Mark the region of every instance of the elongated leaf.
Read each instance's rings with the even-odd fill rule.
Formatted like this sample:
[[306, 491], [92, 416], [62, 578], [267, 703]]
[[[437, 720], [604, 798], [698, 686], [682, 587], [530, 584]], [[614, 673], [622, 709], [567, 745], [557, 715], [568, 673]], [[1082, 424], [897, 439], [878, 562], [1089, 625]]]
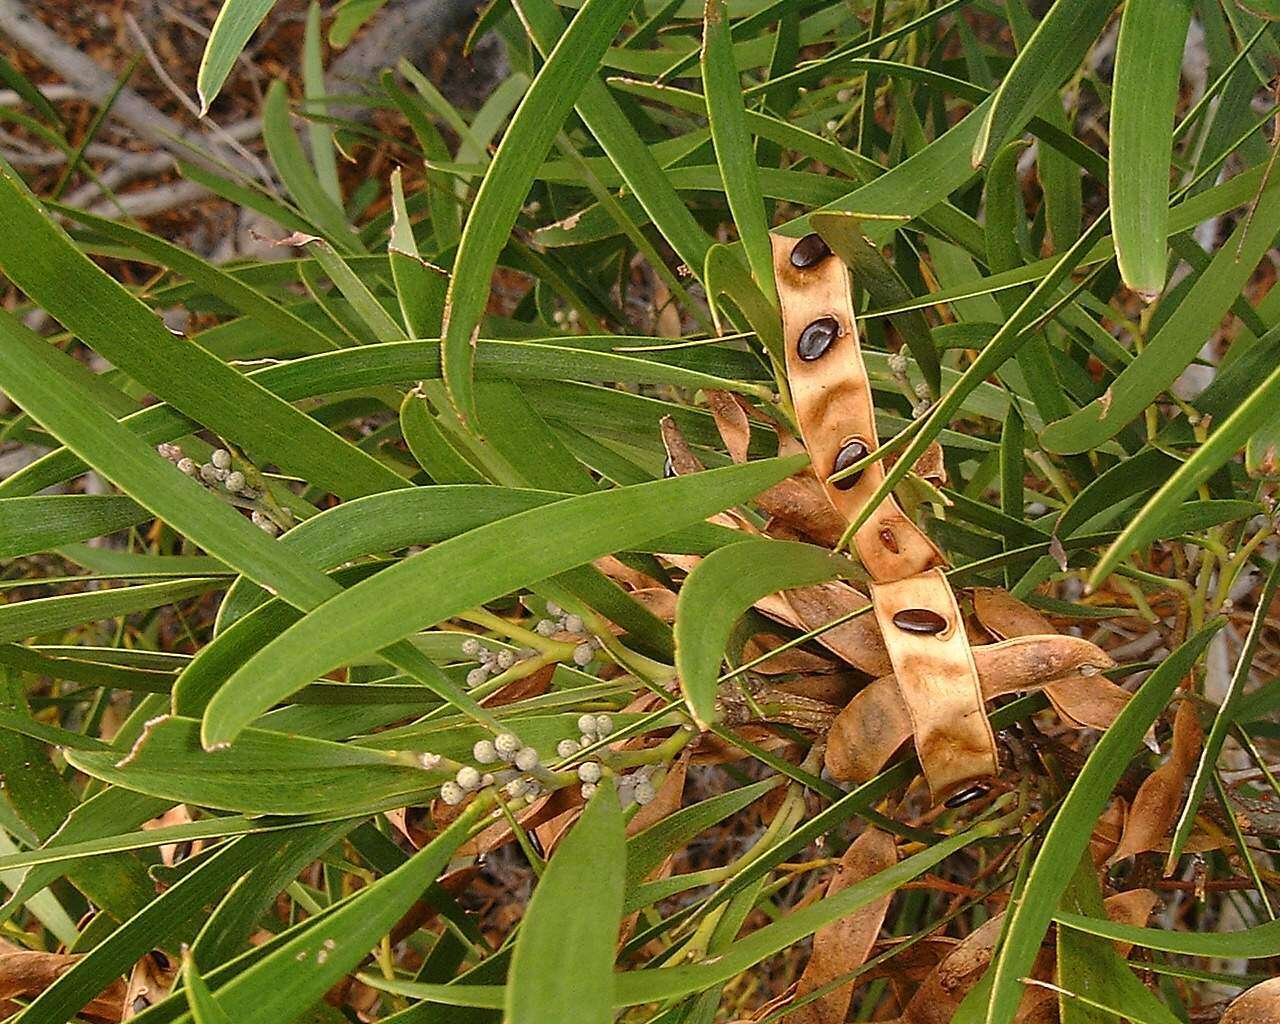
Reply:
[[1250, 435], [1273, 414], [1275, 398], [1280, 392], [1280, 367], [1277, 367], [1238, 407], [1229, 417], [1215, 428], [1205, 443], [1173, 473], [1132, 519], [1104, 554], [1090, 576], [1089, 585], [1096, 588], [1131, 553], [1154, 538], [1166, 516], [1192, 491], [1232, 458]]
[[1159, 928], [1145, 928], [1097, 918], [1058, 912], [1053, 918], [1068, 927], [1117, 941], [1136, 944], [1145, 948], [1190, 956], [1222, 958], [1263, 958], [1275, 956], [1280, 948], [1280, 921], [1271, 921], [1245, 930], [1232, 932], [1180, 932]]
[[1188, 294], [1150, 340], [1144, 349], [1110, 386], [1105, 396], [1066, 418], [1047, 426], [1040, 436], [1043, 444], [1050, 452], [1075, 453], [1094, 449], [1121, 431], [1185, 369], [1236, 298], [1280, 230], [1280, 192], [1270, 190], [1263, 195], [1252, 219], [1243, 221], [1215, 255], [1209, 267], [1198, 278]]
[[121, 760], [116, 752], [68, 751], [68, 759], [84, 772], [116, 785], [179, 802], [258, 814], [324, 814], [385, 805], [394, 799], [423, 793], [447, 779], [448, 772], [425, 770], [410, 756], [253, 729], [246, 730], [228, 748], [205, 752], [200, 745], [198, 720], [168, 716], [150, 725], [128, 756]]
[[704, 17], [704, 34], [701, 64], [710, 130], [725, 192], [756, 283], [772, 304], [777, 302], [763, 193], [760, 188], [753, 146], [747, 127], [739, 72], [734, 60], [726, 0], [707, 0]]
[[1003, 946], [992, 968], [992, 990], [985, 1018], [987, 1024], [1010, 1024], [1014, 1018], [1024, 984], [1054, 913], [1054, 909], [1088, 843], [1094, 825], [1110, 797], [1112, 787], [1129, 762], [1145, 734], [1175, 690], [1195, 664], [1222, 623], [1215, 621], [1170, 654], [1143, 684], [1103, 736], [1076, 777], [1067, 796], [1059, 808], [1031, 868], [1023, 893], [1012, 906]]
[[821, 548], [805, 544], [761, 539], [744, 541], [712, 553], [690, 572], [679, 594], [676, 615], [676, 662], [686, 702], [692, 715], [703, 728], [720, 718], [716, 706], [717, 680], [730, 634], [739, 617], [759, 599], [781, 590], [828, 581], [851, 571], [852, 563]]
[[[606, 1024], [613, 1020], [614, 991], [613, 950], [621, 917], [625, 860], [623, 818], [612, 781], [603, 782], [566, 838], [560, 844], [530, 899], [513, 951], [506, 1000], [506, 1015], [511, 1024], [551, 1024], [563, 1020], [569, 1006], [574, 1020], [589, 1024]], [[572, 968], [562, 960], [565, 949], [574, 950]]]
[[1128, 0], [1123, 11], [1115, 59], [1116, 74], [1112, 89], [1109, 176], [1110, 201], [1118, 264], [1125, 284], [1149, 299], [1162, 291], [1165, 277], [1169, 171], [1172, 148], [1173, 115], [1178, 96], [1184, 46], [1192, 9], [1190, 0]]
[[[343, 662], [480, 603], [617, 550], [699, 520], [757, 493], [803, 466], [803, 456], [738, 466], [568, 499], [542, 509], [534, 509], [468, 532], [409, 558], [346, 591], [300, 621], [239, 668], [211, 700], [204, 716], [203, 739], [207, 747], [229, 740], [270, 705]], [[527, 555], [514, 561], [509, 552], [518, 547]], [[447, 592], [435, 585], [441, 578], [452, 581]], [[537, 543], [540, 537], [555, 538], [554, 543]]]
[[275, 4], [275, 0], [224, 0], [205, 47], [197, 77], [197, 90], [199, 95], [202, 115], [206, 113], [221, 89], [233, 66], [254, 32]]
[[0, 211], [11, 228], [0, 235], [0, 265], [9, 279], [109, 361], [196, 420], [239, 444], [258, 461], [274, 463], [348, 497], [403, 485], [403, 480], [366, 454], [253, 383], [190, 340], [175, 338], [160, 318], [79, 251], [7, 165], [0, 162]]
[[550, 54], [513, 117], [476, 196], [462, 234], [447, 296], [441, 345], [444, 377], [451, 399], [463, 420], [475, 421], [472, 375], [473, 343], [488, 297], [493, 266], [517, 219], [536, 169], [548, 152], [556, 134], [587, 80], [594, 76], [597, 63], [629, 12], [629, 0], [587, 0]]
[[192, 956], [188, 952], [183, 959], [182, 974], [183, 984], [195, 1024], [231, 1024], [230, 1019], [211, 994]]
[[975, 166], [989, 163], [999, 149], [1024, 127], [1049, 96], [1055, 93], [1062, 80], [1075, 69], [1108, 20], [1119, 0], [1056, 0], [1016, 59], [997, 90], [973, 146], [972, 159]]
[[68, 543], [109, 534], [145, 521], [151, 514], [127, 498], [101, 495], [58, 495], [0, 499], [0, 558], [10, 558], [55, 548]]

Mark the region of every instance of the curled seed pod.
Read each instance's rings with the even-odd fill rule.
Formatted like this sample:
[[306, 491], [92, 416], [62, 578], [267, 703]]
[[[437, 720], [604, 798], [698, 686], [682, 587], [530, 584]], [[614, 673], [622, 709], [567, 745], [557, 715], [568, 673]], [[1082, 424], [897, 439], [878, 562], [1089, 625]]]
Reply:
[[466, 795], [465, 790], [455, 782], [450, 781], [444, 783], [441, 787], [440, 795], [446, 804], [453, 806], [462, 802]]
[[597, 721], [596, 716], [589, 714], [583, 714], [579, 719], [577, 724], [580, 732], [585, 735], [592, 736], [596, 734], [597, 730]]
[[522, 745], [517, 737], [513, 733], [505, 732], [498, 735], [494, 741], [495, 748], [501, 757], [505, 759], [510, 759], [520, 750]]
[[230, 454], [227, 450], [218, 448], [214, 450], [211, 455], [211, 462], [217, 468], [227, 470], [231, 464], [231, 458]]
[[532, 746], [525, 746], [520, 749], [515, 756], [514, 762], [517, 768], [523, 771], [531, 771], [538, 767], [540, 763], [540, 759], [537, 751]]
[[476, 742], [473, 747], [473, 757], [478, 763], [485, 764], [490, 764], [498, 761], [498, 754], [496, 748], [491, 740], [484, 739]]
[[471, 766], [464, 766], [458, 770], [456, 777], [457, 784], [466, 790], [474, 790], [480, 786], [482, 778], [481, 773], [475, 768]]
[[575, 634], [583, 634], [585, 627], [583, 619], [579, 616], [575, 614], [571, 614], [564, 617], [563, 624], [566, 631]]
[[574, 664], [580, 667], [588, 666], [594, 657], [594, 648], [588, 643], [583, 643], [574, 648], [572, 659]]
[[611, 717], [606, 714], [601, 714], [596, 717], [595, 721], [596, 727], [595, 731], [602, 738], [611, 734], [613, 730], [613, 723]]
[[239, 492], [245, 487], [246, 479], [243, 473], [239, 471], [233, 471], [228, 473], [223, 483], [227, 490], [233, 492]]
[[474, 638], [468, 638], [461, 643], [461, 650], [463, 654], [469, 657], [473, 657], [477, 656], [480, 650], [480, 645], [478, 640]]
[[466, 677], [467, 686], [474, 687], [483, 683], [487, 680], [489, 673], [488, 667], [482, 665], [469, 671]]
[[599, 781], [602, 776], [602, 767], [598, 762], [588, 761], [579, 766], [577, 772], [579, 778], [582, 782], [589, 783], [595, 783]]
[[596, 784], [589, 782], [584, 782], [580, 788], [581, 794], [584, 800], [589, 800], [595, 793], [597, 789]]
[[571, 757], [579, 752], [580, 748], [578, 742], [571, 738], [567, 738], [560, 741], [557, 747], [557, 753], [559, 757], [564, 758]]

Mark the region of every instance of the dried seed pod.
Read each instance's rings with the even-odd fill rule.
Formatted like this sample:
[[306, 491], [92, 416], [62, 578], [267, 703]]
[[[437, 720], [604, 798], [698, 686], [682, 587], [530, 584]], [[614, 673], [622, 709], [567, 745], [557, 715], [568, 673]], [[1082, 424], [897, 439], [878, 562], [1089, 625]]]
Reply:
[[[873, 947], [891, 900], [891, 893], [816, 931], [812, 951], [796, 988], [796, 999], [863, 965]], [[861, 834], [847, 849], [826, 892], [828, 899], [851, 885], [864, 880], [897, 863], [897, 851], [893, 836], [872, 827]], [[846, 1020], [855, 984], [850, 982], [789, 1013], [788, 1018], [796, 1024], [832, 1024]]]
[[[837, 716], [830, 732], [825, 756], [827, 769], [839, 780], [865, 781], [873, 777], [913, 733], [913, 723], [896, 677], [886, 674], [864, 687]], [[1037, 691], [1067, 679], [1074, 683], [1107, 682], [1100, 677], [1079, 676], [1080, 666], [1093, 663], [1110, 668], [1112, 659], [1089, 641], [1073, 636], [1049, 635], [1016, 638], [996, 644], [972, 647], [972, 655], [984, 701], [1010, 693]]]
[[[847, 271], [839, 260], [827, 260], [800, 272], [789, 262], [794, 240], [774, 235], [773, 239], [775, 275], [777, 279], [786, 346], [787, 372], [801, 432], [815, 467], [832, 467], [843, 444], [852, 436], [863, 439], [868, 451], [874, 450], [876, 433], [870, 388], [853, 325], [853, 308]], [[941, 552], [907, 519], [891, 497], [875, 510], [854, 538], [862, 561], [874, 579], [895, 579], [943, 564]], [[833, 310], [845, 321], [853, 344], [846, 346], [840, 359], [801, 359], [796, 343], [804, 329], [819, 318], [832, 316]], [[848, 519], [857, 515], [883, 480], [883, 466], [873, 462], [851, 487], [842, 490], [824, 483], [829, 501]], [[899, 541], [897, 552], [886, 549], [879, 535], [886, 526]]]
[[[940, 568], [890, 583], [873, 583], [871, 588], [876, 617], [897, 677], [897, 686], [911, 716], [917, 752], [935, 802], [976, 780], [998, 774], [995, 740], [983, 708], [983, 698], [973, 654], [964, 632], [953, 627], [961, 618], [951, 587]], [[910, 632], [901, 623], [911, 623]]]

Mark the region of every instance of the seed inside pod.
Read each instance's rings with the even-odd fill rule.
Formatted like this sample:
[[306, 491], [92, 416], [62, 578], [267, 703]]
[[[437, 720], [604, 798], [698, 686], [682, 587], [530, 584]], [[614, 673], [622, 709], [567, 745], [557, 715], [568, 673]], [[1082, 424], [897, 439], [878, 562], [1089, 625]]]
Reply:
[[[865, 443], [861, 440], [856, 438], [846, 442], [840, 449], [835, 458], [832, 469], [832, 475], [853, 465], [865, 457], [869, 451]], [[854, 486], [861, 477], [861, 472], [854, 475], [834, 482], [832, 486], [840, 490], [847, 490]]]
[[797, 269], [809, 269], [820, 263], [831, 254], [831, 250], [825, 241], [817, 233], [810, 233], [799, 240], [793, 248], [790, 255], [790, 261], [792, 266]]
[[802, 361], [814, 361], [825, 355], [840, 333], [840, 324], [833, 316], [825, 316], [811, 322], [802, 330], [797, 343], [797, 353]]
[[892, 620], [894, 625], [905, 632], [921, 634], [937, 634], [947, 629], [947, 621], [943, 616], [929, 609], [918, 608], [900, 610], [893, 615]]
[[955, 809], [984, 796], [988, 791], [988, 787], [984, 785], [975, 785], [957, 793], [946, 800], [944, 806], [949, 809]]

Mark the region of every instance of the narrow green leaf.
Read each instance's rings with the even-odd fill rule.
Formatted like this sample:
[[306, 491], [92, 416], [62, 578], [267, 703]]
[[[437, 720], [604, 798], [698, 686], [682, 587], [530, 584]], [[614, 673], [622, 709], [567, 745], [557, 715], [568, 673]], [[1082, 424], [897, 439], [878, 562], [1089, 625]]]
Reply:
[[495, 262], [517, 220], [533, 177], [587, 80], [594, 79], [598, 62], [630, 11], [630, 0], [586, 0], [538, 73], [511, 121], [476, 195], [464, 227], [447, 296], [441, 345], [444, 377], [451, 399], [463, 420], [474, 424], [473, 344], [490, 292], [490, 281]]
[[[308, 8], [305, 26], [302, 69], [305, 95], [309, 113], [323, 115], [328, 111], [324, 97], [328, 93], [325, 86], [321, 28], [322, 11], [318, 0], [313, 0]], [[340, 207], [342, 200], [332, 128], [317, 119], [308, 121], [308, 136], [317, 178], [324, 192]]]
[[1280, 949], [1280, 921], [1271, 921], [1241, 931], [1229, 932], [1180, 932], [1167, 929], [1139, 927], [1103, 919], [1059, 912], [1052, 915], [1054, 920], [1067, 927], [1120, 942], [1131, 943], [1149, 949], [1196, 957], [1258, 959], [1276, 956]]
[[275, 4], [275, 0], [224, 0], [205, 47], [197, 77], [197, 89], [200, 100], [202, 116], [206, 114], [251, 36]]
[[1050, 451], [1069, 454], [1090, 451], [1116, 435], [1172, 384], [1193, 359], [1242, 290], [1280, 230], [1280, 191], [1270, 190], [1262, 195], [1252, 219], [1243, 220], [1214, 256], [1208, 268], [1197, 279], [1188, 293], [1143, 349], [1110, 386], [1105, 396], [1066, 418], [1048, 425], [1041, 434], [1041, 443]]
[[1193, 5], [1190, 0], [1127, 0], [1122, 16], [1115, 56], [1115, 77], [1112, 87], [1110, 133], [1109, 194], [1118, 263], [1124, 283], [1150, 301], [1164, 288], [1169, 204], [1168, 193], [1174, 112], [1178, 97], [1184, 48]]
[[1089, 586], [1095, 588], [1131, 553], [1153, 540], [1170, 512], [1191, 492], [1234, 457], [1249, 436], [1274, 413], [1275, 400], [1280, 391], [1280, 367], [1277, 367], [1209, 436], [1207, 440], [1166, 481], [1130, 521], [1121, 534], [1105, 552], [1089, 578]]
[[1062, 80], [1075, 70], [1116, 7], [1118, 0], [1056, 0], [1016, 59], [998, 88], [973, 146], [972, 161], [975, 166], [987, 165], [1001, 147], [1023, 129], [1049, 96], [1055, 94]]
[[752, 539], [720, 549], [700, 561], [689, 574], [679, 592], [675, 621], [676, 664], [686, 702], [695, 720], [703, 728], [720, 718], [716, 705], [717, 681], [731, 632], [741, 615], [762, 597], [786, 589], [828, 581], [850, 572], [854, 564], [821, 548], [802, 543], [761, 539]]
[[252, 382], [191, 340], [175, 338], [159, 317], [78, 250], [7, 164], [0, 163], [0, 212], [11, 228], [0, 235], [0, 266], [12, 282], [107, 360], [196, 420], [241, 445], [260, 462], [273, 463], [346, 497], [403, 485], [403, 480], [371, 457]]
[[[601, 783], [582, 814], [554, 853], [528, 904], [514, 946], [506, 994], [506, 1018], [513, 1024], [559, 1024], [569, 1012], [575, 1022], [586, 1024], [608, 1024], [614, 1019], [614, 951], [622, 910], [624, 864], [624, 820], [611, 779]], [[571, 964], [564, 961], [565, 950], [572, 950]]]
[[[244, 663], [218, 691], [205, 710], [203, 736], [206, 748], [234, 739], [241, 729], [277, 701], [347, 660], [403, 638], [417, 628], [430, 625], [510, 591], [698, 521], [750, 497], [798, 470], [807, 460], [800, 456], [759, 462], [576, 497], [525, 512], [473, 530], [407, 558], [326, 602]], [[447, 590], [437, 585], [442, 578], [451, 581]], [[513, 550], [525, 552], [519, 560], [510, 557]], [[553, 536], [555, 544], [538, 542]]]
[[992, 967], [992, 990], [985, 1024], [1012, 1024], [1025, 983], [1054, 913], [1055, 908], [1087, 846], [1094, 823], [1105, 808], [1116, 781], [1127, 766], [1145, 734], [1219, 629], [1223, 622], [1216, 620], [1170, 654], [1142, 685], [1093, 749], [1057, 812], [1031, 868], [1023, 894], [1012, 904], [1004, 943]]
[[772, 253], [754, 149], [746, 123], [742, 88], [738, 69], [734, 61], [727, 0], [707, 0], [704, 16], [704, 32], [701, 66], [710, 129], [725, 194], [756, 283], [771, 304], [777, 305], [776, 286], [774, 282]]
[[214, 998], [203, 978], [190, 952], [184, 950], [182, 969], [183, 988], [187, 996], [195, 1024], [231, 1024], [230, 1019]]
[[151, 514], [128, 498], [108, 495], [55, 495], [0, 499], [0, 558], [10, 558], [53, 549], [68, 543], [106, 535], [146, 521]]

